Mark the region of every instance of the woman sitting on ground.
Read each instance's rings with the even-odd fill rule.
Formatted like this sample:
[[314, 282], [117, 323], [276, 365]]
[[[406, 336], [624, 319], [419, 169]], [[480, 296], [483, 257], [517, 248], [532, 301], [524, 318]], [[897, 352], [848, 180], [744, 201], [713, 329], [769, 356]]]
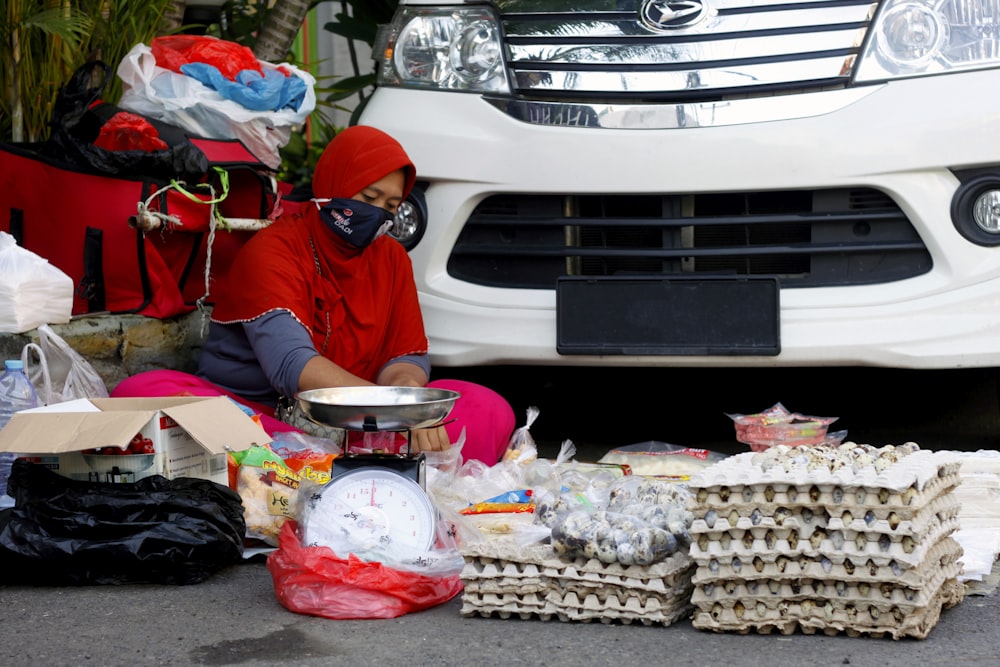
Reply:
[[297, 429], [328, 436], [329, 432], [301, 417], [278, 409], [279, 403], [309, 389], [376, 385], [449, 389], [461, 394], [444, 426], [412, 431], [412, 451], [439, 451], [449, 448], [466, 431], [461, 457], [495, 465], [506, 447], [516, 424], [510, 403], [488, 388], [467, 381], [431, 380], [427, 341], [408, 253], [397, 241], [386, 235], [396, 210], [416, 182], [416, 169], [399, 143], [378, 129], [359, 125], [342, 130], [327, 146], [314, 171], [312, 200], [253, 236], [237, 255], [229, 272], [218, 286], [208, 334], [196, 375], [168, 370], [149, 371], [123, 380], [112, 392], [112, 396], [227, 395], [262, 415], [261, 422], [269, 433]]

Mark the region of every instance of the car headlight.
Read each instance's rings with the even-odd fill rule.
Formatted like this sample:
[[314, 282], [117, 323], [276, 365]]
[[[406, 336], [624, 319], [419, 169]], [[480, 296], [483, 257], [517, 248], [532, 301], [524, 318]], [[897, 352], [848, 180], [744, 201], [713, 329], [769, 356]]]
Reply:
[[992, 68], [1000, 66], [1000, 0], [886, 0], [878, 11], [859, 59], [856, 81], [866, 82], [963, 70]]
[[508, 92], [509, 88], [503, 63], [499, 24], [492, 10], [486, 7], [401, 7], [392, 21], [379, 35], [375, 52], [380, 60], [378, 85], [418, 87], [470, 92]]

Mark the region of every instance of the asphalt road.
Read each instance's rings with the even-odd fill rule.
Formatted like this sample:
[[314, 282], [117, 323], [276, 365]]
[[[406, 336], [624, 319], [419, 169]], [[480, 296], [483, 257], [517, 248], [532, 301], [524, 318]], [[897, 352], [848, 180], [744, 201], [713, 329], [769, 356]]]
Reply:
[[675, 667], [841, 665], [881, 667], [908, 667], [938, 665], [1000, 665], [1000, 646], [995, 639], [1000, 612], [1000, 595], [972, 596], [944, 613], [928, 637], [924, 640], [814, 635], [717, 634], [693, 629], [688, 620], [662, 625], [584, 623], [461, 616], [461, 597], [428, 610], [386, 620], [334, 620], [291, 613], [277, 602], [265, 564], [253, 562], [225, 569], [200, 584], [189, 586], [131, 586], [60, 588], [0, 587], [0, 664], [15, 667], [102, 665], [129, 667], [161, 665], [222, 666], [298, 665], [303, 666], [368, 665], [412, 667], [419, 665], [545, 665], [549, 667], [583, 667], [624, 663]]
[[[616, 664], [694, 666], [870, 665], [874, 667], [1000, 664], [996, 630], [1000, 620], [1000, 594], [968, 595], [960, 605], [946, 611], [925, 640], [813, 635], [734, 635], [696, 631], [687, 619], [663, 625], [583, 623], [462, 616], [460, 597], [431, 609], [388, 620], [333, 620], [290, 612], [278, 603], [267, 567], [260, 558], [218, 572], [203, 583], [188, 586], [0, 587], [0, 666], [275, 665], [536, 665], [578, 667]], [[579, 445], [579, 460], [592, 460], [608, 448], [649, 439], [739, 452], [727, 412], [757, 412], [780, 401], [793, 411], [840, 418], [835, 426], [846, 429], [855, 441], [882, 444], [913, 440], [927, 447], [961, 449], [998, 446], [996, 379], [988, 371], [902, 372], [867, 369], [821, 371], [644, 370], [621, 373], [576, 368], [564, 373], [496, 368], [451, 375], [487, 383], [509, 396], [520, 417], [528, 405], [539, 407], [540, 415], [532, 430], [543, 456], [553, 456], [559, 443], [569, 438]]]

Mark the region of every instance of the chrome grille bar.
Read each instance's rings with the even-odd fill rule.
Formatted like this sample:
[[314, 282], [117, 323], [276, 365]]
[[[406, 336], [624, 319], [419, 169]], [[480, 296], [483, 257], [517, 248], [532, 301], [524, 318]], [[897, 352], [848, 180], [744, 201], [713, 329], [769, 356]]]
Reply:
[[591, 2], [576, 12], [578, 2], [563, 2], [564, 12], [536, 12], [524, 10], [529, 4], [518, 0], [500, 0], [497, 4], [502, 14], [509, 69], [517, 94], [524, 99], [540, 98], [557, 99], [602, 95], [625, 102], [631, 97], [670, 99], [671, 95], [688, 97], [695, 91], [712, 100], [711, 92], [748, 94], [752, 90], [781, 86], [818, 89], [846, 83], [877, 5], [877, 0], [720, 0], [696, 0], [704, 3], [704, 13], [692, 24], [652, 30], [640, 17], [640, 2]]

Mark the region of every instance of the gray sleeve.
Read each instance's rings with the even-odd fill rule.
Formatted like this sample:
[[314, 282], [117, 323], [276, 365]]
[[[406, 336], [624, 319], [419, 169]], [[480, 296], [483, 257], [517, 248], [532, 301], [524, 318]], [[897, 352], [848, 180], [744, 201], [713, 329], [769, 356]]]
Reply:
[[411, 354], [394, 358], [387, 362], [380, 370], [380, 374], [389, 366], [401, 362], [414, 364], [423, 369], [429, 380], [431, 372], [431, 365], [430, 360], [427, 354]]
[[252, 321], [243, 324], [246, 335], [265, 374], [272, 387], [282, 395], [292, 397], [298, 392], [298, 382], [304, 367], [309, 360], [318, 355], [307, 330], [287, 311], [282, 310], [266, 314]]
[[[243, 324], [244, 331], [270, 384], [282, 395], [292, 397], [298, 392], [298, 381], [307, 362], [318, 354], [306, 329], [288, 311], [275, 311]], [[410, 363], [420, 367], [430, 379], [431, 364], [427, 354], [411, 354], [394, 358], [385, 364], [382, 369], [396, 363]]]

